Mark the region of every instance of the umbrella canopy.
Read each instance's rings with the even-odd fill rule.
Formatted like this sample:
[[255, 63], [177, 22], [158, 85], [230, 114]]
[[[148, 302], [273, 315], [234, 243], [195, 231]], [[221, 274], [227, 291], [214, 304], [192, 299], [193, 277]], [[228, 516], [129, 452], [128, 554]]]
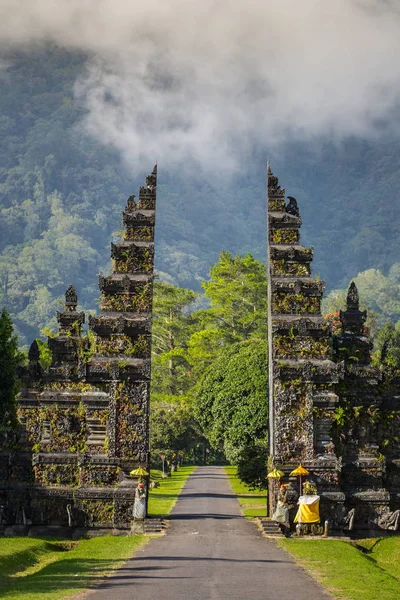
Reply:
[[138, 467], [138, 468], [131, 471], [130, 474], [131, 476], [142, 477], [148, 476], [149, 474], [144, 468], [140, 467]]
[[290, 476], [305, 476], [310, 474], [308, 470], [307, 470], [300, 464], [297, 468], [290, 473]]
[[267, 476], [267, 478], [270, 478], [279, 479], [284, 476], [284, 473], [281, 471], [275, 468], [274, 470], [270, 472]]

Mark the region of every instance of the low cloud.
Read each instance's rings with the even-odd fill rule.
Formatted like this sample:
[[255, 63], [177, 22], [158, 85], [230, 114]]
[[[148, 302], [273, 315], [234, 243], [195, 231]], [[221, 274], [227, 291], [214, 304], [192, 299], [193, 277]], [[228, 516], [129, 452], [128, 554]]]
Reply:
[[75, 85], [76, 94], [85, 101], [89, 110], [86, 123], [89, 132], [103, 142], [119, 149], [128, 163], [146, 165], [156, 158], [165, 165], [177, 165], [189, 160], [206, 169], [233, 170], [257, 146], [275, 147], [290, 138], [310, 139], [327, 135], [336, 140], [352, 135], [365, 137], [378, 136], [398, 128], [398, 109], [400, 94], [400, 13], [398, 2], [386, 0], [248, 0], [244, 2], [237, 0], [145, 0], [2, 0], [0, 8], [0, 46], [5, 47], [51, 42], [88, 53], [87, 73]]

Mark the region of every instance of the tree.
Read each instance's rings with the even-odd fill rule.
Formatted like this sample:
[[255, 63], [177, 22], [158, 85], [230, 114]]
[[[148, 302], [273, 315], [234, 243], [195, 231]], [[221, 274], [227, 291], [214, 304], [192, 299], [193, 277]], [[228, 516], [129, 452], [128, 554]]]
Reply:
[[266, 340], [257, 338], [234, 344], [223, 352], [216, 361], [205, 373], [200, 381], [195, 403], [195, 410], [197, 418], [204, 430], [212, 446], [216, 449], [223, 449], [228, 460], [234, 464], [239, 464], [243, 458], [251, 454], [250, 450], [260, 446], [264, 448], [266, 463], [267, 453], [268, 390], [267, 346]]
[[197, 292], [161, 282], [156, 282], [154, 286], [153, 308], [152, 345], [152, 400], [165, 400], [165, 396], [182, 396], [193, 383], [190, 379], [190, 375], [187, 362], [179, 350], [185, 347], [190, 336], [192, 321], [188, 309], [198, 296]]
[[191, 395], [198, 380], [221, 352], [233, 343], [254, 337], [264, 337], [266, 333], [267, 311], [267, 280], [264, 266], [250, 255], [233, 257], [229, 252], [222, 252], [218, 261], [210, 270], [211, 279], [207, 282], [203, 282], [205, 293], [211, 304], [209, 308], [190, 312], [199, 296], [196, 292], [165, 283], [157, 282], [154, 287], [153, 324], [153, 363], [152, 386], [153, 399], [160, 400], [165, 396], [174, 396]]
[[242, 481], [254, 489], [267, 489], [267, 477], [268, 471], [266, 457], [266, 442], [261, 443], [254, 443], [244, 448], [237, 462], [237, 474]]
[[[232, 257], [229, 252], [223, 252], [218, 262], [210, 271], [210, 282], [202, 282], [206, 295], [212, 305], [208, 308], [191, 312], [199, 294], [167, 283], [156, 283], [154, 288], [153, 325], [152, 410], [153, 446], [161, 449], [177, 445], [178, 439], [197, 437], [194, 432], [200, 422], [209, 441], [216, 451], [223, 451], [231, 461], [239, 460], [243, 450], [248, 444], [265, 444], [265, 436], [263, 432], [259, 443], [258, 433], [266, 427], [266, 400], [267, 388], [266, 361], [267, 281], [264, 266], [250, 255]], [[222, 409], [225, 419], [223, 425], [224, 439], [217, 439], [217, 425], [211, 429], [208, 422], [219, 423], [211, 412], [207, 423], [207, 383], [202, 383], [206, 373], [220, 372], [224, 378], [230, 367], [224, 363], [239, 352], [238, 364], [231, 367], [232, 371], [224, 381], [227, 390], [230, 376], [235, 388], [237, 404], [234, 411], [230, 412], [232, 405], [228, 402], [226, 407], [215, 403], [214, 410]], [[183, 405], [190, 408], [194, 405], [197, 409], [191, 420], [180, 419]], [[261, 362], [263, 382], [258, 381], [257, 366]], [[254, 391], [253, 384], [260, 385], [260, 399]], [[199, 410], [198, 388], [202, 395], [202, 404]], [[245, 435], [244, 422], [249, 429]]]
[[18, 350], [18, 343], [17, 338], [13, 333], [13, 325], [5, 308], [1, 313], [0, 318], [0, 432], [7, 437], [7, 432], [11, 432], [17, 425], [15, 398], [18, 390], [17, 367], [23, 358]]
[[207, 368], [211, 366], [221, 352], [235, 342], [256, 337], [264, 337], [266, 333], [267, 311], [267, 280], [264, 266], [249, 254], [243, 257], [238, 255], [234, 257], [228, 252], [222, 252], [218, 261], [210, 270], [210, 280], [202, 283], [206, 296], [212, 305], [208, 308], [191, 313], [191, 334], [184, 347], [175, 350], [175, 354], [183, 358], [190, 367], [190, 371], [194, 376], [195, 381], [199, 380]]
[[266, 335], [267, 293], [267, 279], [265, 266], [258, 261], [249, 253], [242, 257], [238, 255], [233, 256], [228, 252], [222, 252], [217, 263], [210, 270], [211, 280], [202, 284], [206, 297], [211, 301], [211, 308], [208, 312], [208, 318], [213, 320], [224, 335], [227, 342], [233, 342], [255, 337], [260, 337]]
[[394, 327], [392, 323], [387, 323], [377, 334], [374, 341], [374, 346], [373, 363], [384, 370], [393, 373], [400, 373], [400, 321], [398, 321]]
[[154, 461], [161, 453], [168, 454], [171, 450], [176, 454], [182, 450], [186, 456], [193, 454], [196, 445], [204, 444], [205, 440], [200, 427], [194, 416], [193, 408], [188, 403], [184, 402], [159, 403], [151, 410], [150, 417], [150, 443], [152, 456]]

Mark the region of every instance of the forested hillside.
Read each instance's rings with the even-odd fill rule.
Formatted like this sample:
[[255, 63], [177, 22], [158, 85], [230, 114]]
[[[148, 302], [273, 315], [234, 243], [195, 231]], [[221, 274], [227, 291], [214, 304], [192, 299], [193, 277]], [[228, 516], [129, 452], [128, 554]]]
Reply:
[[[86, 309], [96, 309], [98, 270], [107, 270], [110, 238], [117, 235], [126, 198], [143, 183], [144, 171], [128, 172], [115, 150], [92, 141], [81, 124], [86, 109], [74, 96], [74, 82], [85, 70], [85, 55], [52, 47], [3, 54], [0, 61], [0, 209], [0, 307], [6, 306], [14, 320], [22, 343], [29, 343], [42, 327], [53, 324], [60, 297], [69, 283], [76, 284], [81, 305]], [[352, 277], [369, 268], [381, 269], [385, 276], [394, 263], [400, 262], [400, 248], [397, 242], [400, 225], [400, 144], [392, 140], [368, 142], [353, 139], [340, 145], [325, 141], [290, 144], [279, 149], [255, 148], [254, 153], [231, 178], [191, 174], [185, 169], [169, 172], [163, 170], [162, 157], [153, 157], [159, 161], [158, 215], [156, 235], [156, 265], [162, 279], [199, 290], [201, 282], [223, 249], [242, 255], [249, 251], [258, 259], [265, 260], [265, 162], [267, 155], [287, 192], [298, 198], [303, 219], [303, 241], [315, 247], [315, 271], [327, 280], [329, 288], [344, 287]], [[392, 277], [396, 302], [399, 281]]]

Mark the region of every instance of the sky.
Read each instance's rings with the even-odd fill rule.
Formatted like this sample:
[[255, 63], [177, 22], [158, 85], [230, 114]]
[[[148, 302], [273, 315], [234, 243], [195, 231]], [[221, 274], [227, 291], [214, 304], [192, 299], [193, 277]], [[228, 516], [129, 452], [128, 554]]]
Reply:
[[84, 125], [89, 133], [102, 142], [118, 149], [128, 164], [150, 164], [156, 159], [168, 166], [181, 165], [188, 161], [202, 170], [235, 171], [256, 147], [276, 148], [292, 139], [311, 140], [326, 135], [337, 143], [351, 135], [367, 138], [380, 137], [398, 132], [400, 89], [400, 3], [396, 0], [200, 0], [0, 0], [0, 49], [50, 42], [89, 53], [86, 72], [75, 84], [75, 94], [89, 108]]

